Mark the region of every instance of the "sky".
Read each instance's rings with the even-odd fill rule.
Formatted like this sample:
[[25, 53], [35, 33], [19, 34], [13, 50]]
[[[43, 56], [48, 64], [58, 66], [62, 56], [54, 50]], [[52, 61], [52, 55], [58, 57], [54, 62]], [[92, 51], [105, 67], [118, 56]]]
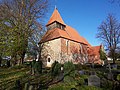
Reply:
[[45, 21], [45, 23], [47, 23], [52, 14], [54, 10], [56, 4], [56, 6], [62, 18], [66, 24], [72, 27], [82, 36], [93, 46], [96, 46], [101, 44], [103, 42], [97, 38], [96, 37], [96, 33], [97, 35], [98, 28], [102, 22], [103, 21], [106, 19], [108, 14], [111, 13], [120, 21], [120, 5], [116, 4], [118, 3], [111, 4], [109, 1], [111, 0], [51, 0], [51, 2], [49, 3], [51, 3], [50, 7], [48, 11], [47, 17]]

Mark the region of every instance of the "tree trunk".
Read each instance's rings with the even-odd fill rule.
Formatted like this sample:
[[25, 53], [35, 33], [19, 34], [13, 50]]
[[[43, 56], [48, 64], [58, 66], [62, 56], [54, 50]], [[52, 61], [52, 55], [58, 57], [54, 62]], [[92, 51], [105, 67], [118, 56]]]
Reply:
[[43, 44], [41, 45], [39, 45], [39, 56], [38, 61], [41, 61], [41, 53], [43, 48]]
[[1, 55], [0, 58], [0, 66], [1, 68], [2, 59]]
[[26, 51], [25, 53], [25, 51], [21, 54], [20, 63], [21, 64], [25, 63], [24, 62], [24, 59]]
[[115, 64], [115, 59], [113, 57], [113, 64]]

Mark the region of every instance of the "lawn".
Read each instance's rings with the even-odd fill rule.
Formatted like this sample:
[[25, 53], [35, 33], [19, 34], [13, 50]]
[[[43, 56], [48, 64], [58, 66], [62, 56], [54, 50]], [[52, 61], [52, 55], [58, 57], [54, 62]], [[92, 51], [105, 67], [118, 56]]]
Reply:
[[29, 68], [25, 66], [14, 66], [16, 67], [4, 68], [0, 68], [0, 88], [1, 90], [6, 89], [12, 89], [15, 85], [16, 80], [21, 80], [22, 82], [23, 83], [27, 81], [29, 79], [27, 79], [29, 75], [28, 72]]
[[[28, 90], [23, 88], [34, 88], [31, 90], [38, 90], [38, 87], [42, 88], [42, 90], [71, 90], [69, 89], [73, 88], [73, 90], [112, 90], [112, 88], [113, 82], [107, 79], [107, 74], [109, 71], [102, 67], [99, 67], [99, 65], [95, 66], [94, 68], [88, 67], [85, 65], [75, 65], [75, 66], [69, 63], [68, 65], [66, 64], [64, 68], [64, 73], [62, 74], [66, 76], [60, 81], [56, 83], [61, 77], [61, 73], [59, 64], [57, 62], [56, 66], [55, 66], [51, 68], [44, 68], [42, 72], [42, 74], [38, 74], [32, 75], [31, 72], [31, 68], [29, 66], [25, 65], [16, 66], [8, 68], [0, 68], [0, 90], [19, 90], [15, 88], [18, 86], [18, 80], [20, 81], [21, 89], [22, 90]], [[99, 77], [101, 81], [101, 85], [100, 87], [88, 86], [85, 82], [84, 80], [89, 78], [91, 72], [95, 71], [97, 76]], [[83, 70], [85, 73], [84, 75], [80, 75], [78, 72], [79, 70]], [[26, 85], [29, 83], [29, 86]]]

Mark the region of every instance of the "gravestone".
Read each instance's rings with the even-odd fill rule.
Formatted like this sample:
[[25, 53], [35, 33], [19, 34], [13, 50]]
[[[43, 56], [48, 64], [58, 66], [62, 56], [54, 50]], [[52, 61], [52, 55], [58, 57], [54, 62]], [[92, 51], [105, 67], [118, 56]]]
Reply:
[[94, 75], [90, 75], [88, 79], [88, 86], [95, 86], [100, 87], [100, 78], [98, 76]]
[[82, 70], [80, 70], [79, 73], [80, 75], [84, 75], [84, 71]]
[[112, 67], [112, 69], [117, 69], [117, 64], [113, 64]]
[[112, 73], [108, 73], [107, 77], [109, 80], [113, 80], [113, 74]]

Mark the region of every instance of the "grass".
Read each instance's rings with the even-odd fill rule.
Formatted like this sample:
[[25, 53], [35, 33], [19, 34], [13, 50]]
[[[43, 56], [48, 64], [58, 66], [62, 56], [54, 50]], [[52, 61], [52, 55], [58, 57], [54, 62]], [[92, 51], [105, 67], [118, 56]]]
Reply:
[[29, 71], [28, 70], [30, 69], [25, 66], [20, 66], [22, 67], [18, 66], [16, 66], [12, 68], [0, 68], [0, 90], [3, 89], [10, 89], [15, 86], [15, 81], [20, 79], [24, 78], [24, 79], [28, 77], [28, 73], [25, 73]]
[[20, 80], [20, 83], [22, 86], [23, 89], [25, 84], [26, 83], [30, 82], [31, 85], [35, 85], [36, 86], [40, 83], [45, 83], [50, 80], [51, 80], [51, 78], [49, 74], [34, 75], [31, 75], [30, 72], [31, 69], [27, 66], [24, 65], [20, 66], [16, 66], [8, 68], [0, 68], [0, 90], [7, 90], [5, 89], [10, 90], [14, 90], [15, 86], [17, 80]]
[[[35, 76], [34, 75], [30, 75], [30, 67], [28, 66], [23, 65], [21, 66], [16, 66], [9, 68], [0, 68], [0, 90], [16, 90], [12, 88], [16, 87], [15, 86], [16, 80], [20, 80], [22, 87], [23, 88], [26, 82], [30, 81], [30, 85], [36, 85], [36, 88], [38, 84], [43, 84], [43, 87], [46, 87], [44, 86], [46, 82], [48, 82], [52, 79], [50, 71], [50, 69], [45, 69], [43, 70], [43, 74]], [[97, 75], [101, 78], [103, 78], [107, 75], [104, 75], [105, 69], [103, 68], [95, 68], [92, 70], [92, 69], [85, 66], [83, 67], [80, 65], [79, 64], [80, 68], [76, 71], [82, 70], [81, 69], [85, 71], [86, 73], [86, 75], [80, 75], [77, 73], [76, 72], [76, 77], [74, 79], [66, 78], [67, 80], [66, 79], [67, 83], [64, 78], [64, 82], [60, 82], [50, 86], [47, 87], [49, 87], [48, 90], [71, 90], [71, 88], [76, 88], [78, 90], [101, 90], [106, 87], [107, 84], [106, 83], [105, 87], [101, 88], [97, 87], [93, 87], [84, 85], [84, 79], [88, 78], [90, 71], [95, 71], [96, 71]], [[107, 70], [106, 72], [108, 72]]]

